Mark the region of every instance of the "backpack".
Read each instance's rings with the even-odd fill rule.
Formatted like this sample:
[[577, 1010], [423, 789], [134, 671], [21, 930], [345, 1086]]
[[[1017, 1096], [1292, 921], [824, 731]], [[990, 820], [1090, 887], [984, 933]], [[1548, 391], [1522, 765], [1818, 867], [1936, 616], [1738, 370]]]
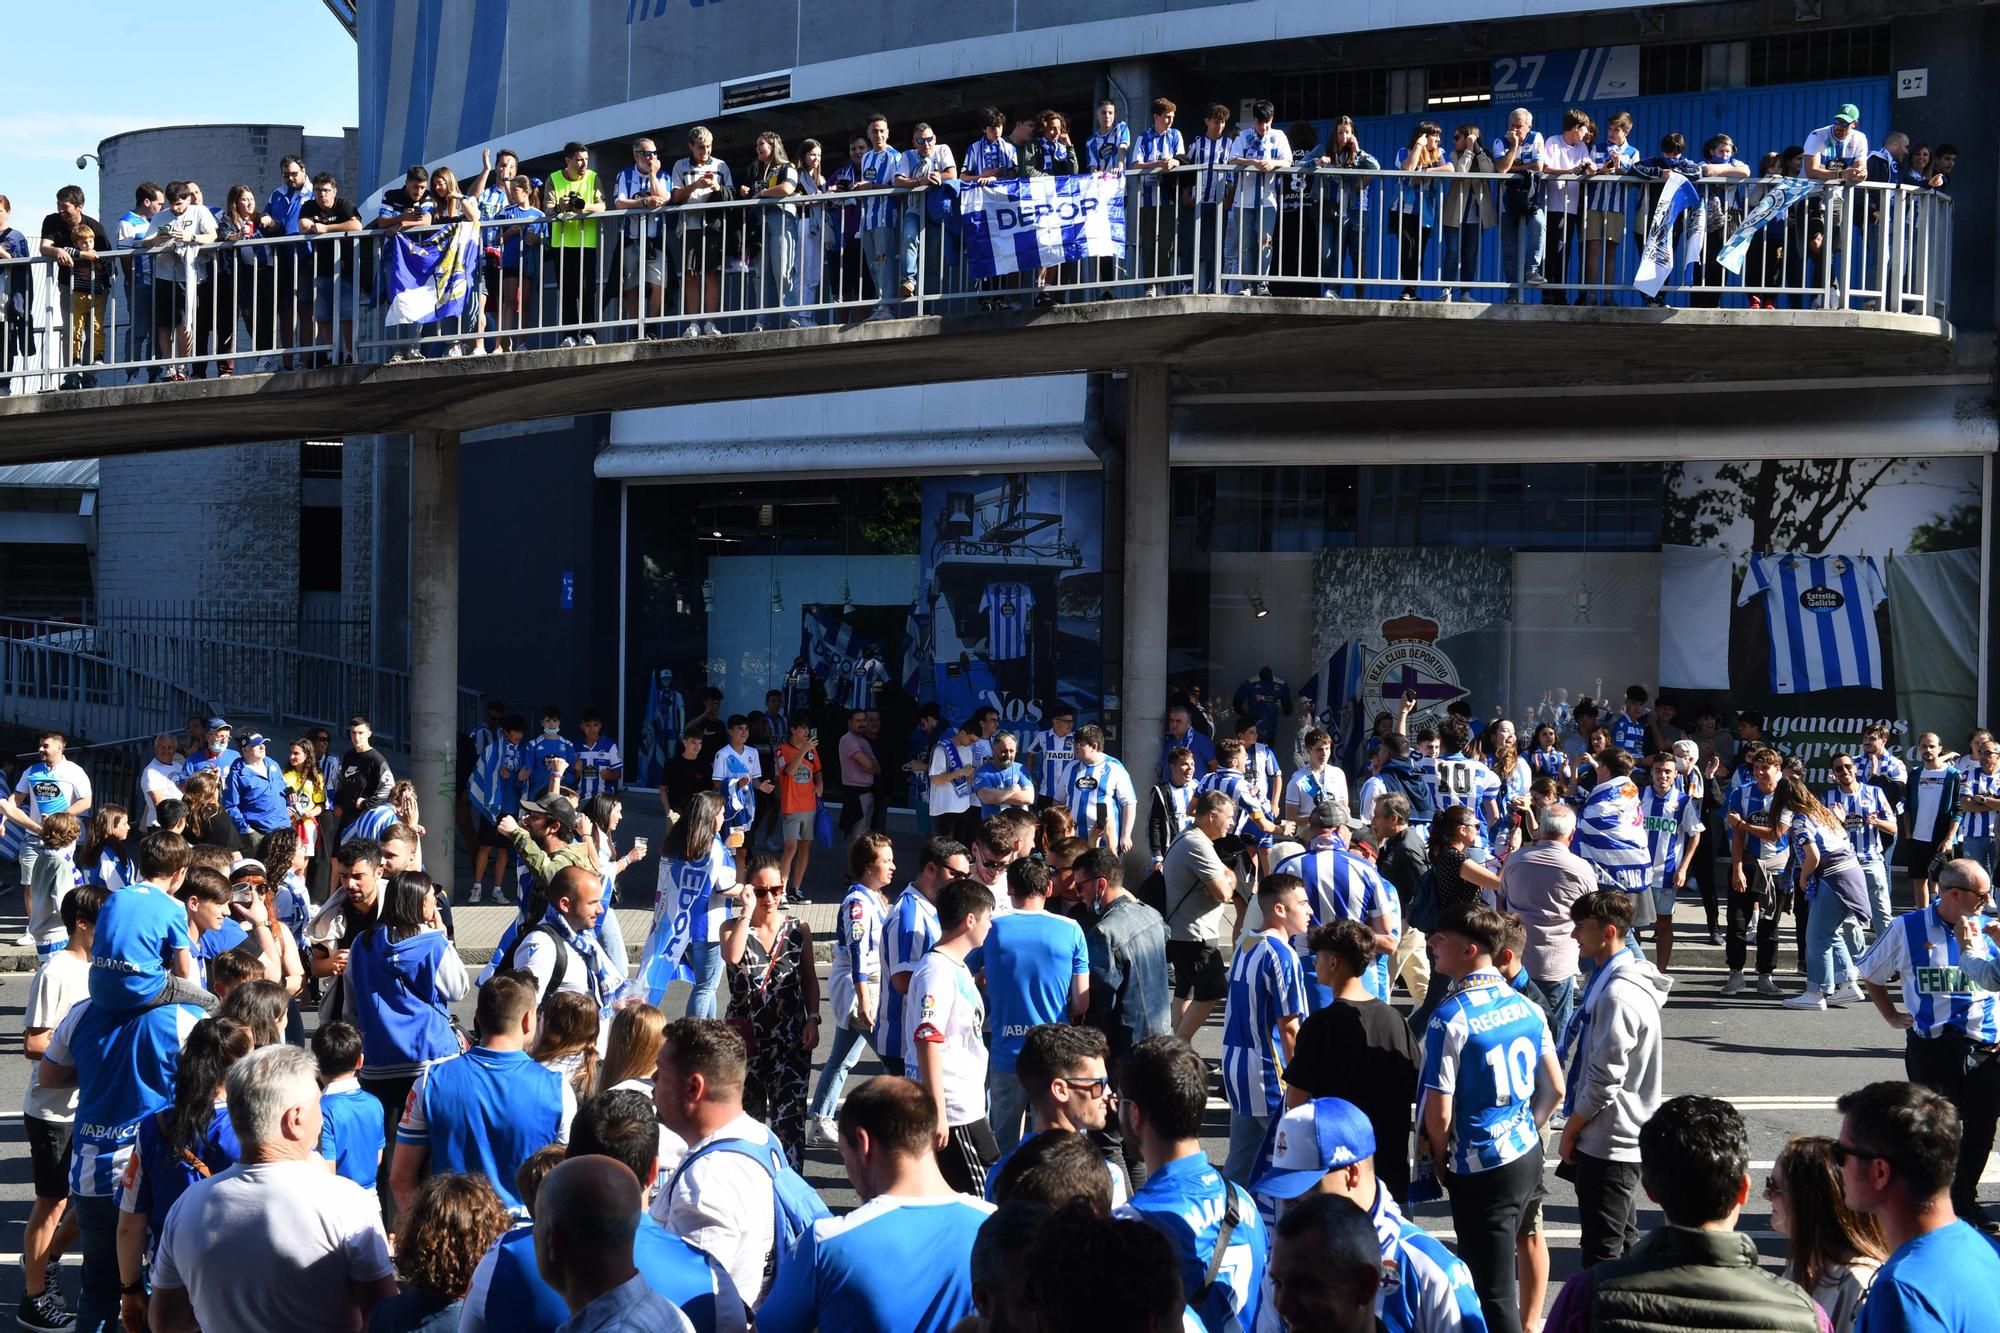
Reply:
[[1163, 869], [1156, 867], [1134, 888], [1133, 893], [1138, 900], [1159, 913], [1164, 919], [1167, 915]]
[[494, 975], [515, 970], [515, 956], [527, 939], [537, 933], [543, 934], [557, 944], [551, 974], [539, 1007], [545, 1008], [561, 989], [566, 976], [567, 960], [571, 951], [555, 928], [546, 921], [538, 921], [535, 925], [519, 933], [493, 970]]
[[1437, 928], [1439, 912], [1432, 870], [1427, 867], [1408, 903], [1404, 904], [1404, 919], [1407, 924], [1427, 936], [1435, 932]]
[[775, 1141], [760, 1143], [740, 1138], [725, 1138], [712, 1141], [684, 1157], [668, 1181], [663, 1193], [669, 1200], [683, 1173], [698, 1159], [716, 1151], [734, 1152], [755, 1161], [769, 1173], [773, 1180], [775, 1240], [765, 1274], [767, 1286], [780, 1263], [792, 1256], [802, 1238], [815, 1222], [833, 1215], [812, 1186], [790, 1164]]

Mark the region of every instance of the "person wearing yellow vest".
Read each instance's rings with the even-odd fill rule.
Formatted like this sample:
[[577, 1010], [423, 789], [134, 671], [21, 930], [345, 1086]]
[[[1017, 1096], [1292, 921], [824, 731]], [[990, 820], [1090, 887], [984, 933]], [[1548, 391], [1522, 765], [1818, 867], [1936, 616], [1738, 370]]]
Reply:
[[[598, 224], [587, 216], [606, 210], [596, 174], [588, 166], [589, 150], [583, 143], [572, 141], [565, 145], [563, 168], [549, 176], [544, 188], [544, 200], [549, 218], [549, 247], [554, 251], [560, 319], [567, 330], [560, 345], [574, 348], [579, 340], [576, 326], [599, 319]], [[583, 345], [595, 345], [595, 334], [584, 330], [579, 337]]]

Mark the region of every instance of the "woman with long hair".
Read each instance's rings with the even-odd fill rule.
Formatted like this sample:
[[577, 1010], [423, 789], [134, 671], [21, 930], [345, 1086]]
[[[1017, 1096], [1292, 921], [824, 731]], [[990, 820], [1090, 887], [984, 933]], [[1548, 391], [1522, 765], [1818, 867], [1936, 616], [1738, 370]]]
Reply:
[[[234, 1165], [241, 1151], [223, 1096], [223, 1082], [230, 1068], [257, 1046], [250, 1028], [225, 1016], [205, 1017], [192, 1028], [179, 1055], [172, 1105], [141, 1120], [124, 1189], [128, 1208], [120, 1213], [116, 1237], [120, 1274], [128, 1290], [143, 1277], [144, 1259], [153, 1253], [169, 1210], [194, 1182]], [[145, 1296], [125, 1295], [126, 1327], [144, 1326]], [[137, 1323], [128, 1316], [137, 1311]]]
[[1052, 805], [1040, 812], [1037, 821], [1034, 850], [1037, 857], [1046, 861], [1051, 850], [1057, 843], [1074, 836], [1076, 827], [1075, 818], [1065, 805]]
[[221, 847], [231, 851], [238, 850], [239, 839], [231, 821], [223, 811], [220, 796], [221, 776], [218, 769], [212, 767], [199, 770], [189, 776], [183, 787], [182, 798], [187, 807], [186, 834], [190, 842]]
[[607, 961], [620, 979], [629, 975], [629, 956], [626, 942], [614, 908], [617, 875], [639, 857], [641, 849], [635, 844], [633, 852], [622, 858], [615, 857], [609, 830], [622, 821], [622, 804], [614, 794], [601, 793], [584, 803], [575, 827], [576, 838], [587, 850], [593, 867], [603, 883], [602, 910], [591, 932], [604, 949]]
[[327, 809], [327, 796], [323, 776], [316, 758], [315, 748], [310, 740], [300, 739], [290, 744], [282, 771], [289, 794], [290, 813], [294, 830], [310, 863], [317, 847], [319, 817]]
[[[1368, 276], [1364, 231], [1370, 201], [1369, 188], [1373, 178], [1359, 173], [1380, 171], [1380, 162], [1361, 147], [1353, 120], [1344, 114], [1334, 122], [1327, 154], [1321, 162], [1344, 173], [1335, 177], [1330, 199], [1322, 207], [1322, 227], [1326, 284], [1321, 295], [1335, 296], [1350, 260], [1357, 283]], [[1378, 716], [1375, 736], [1388, 734], [1381, 724], [1384, 714]]]
[[732, 858], [720, 834], [726, 812], [720, 793], [705, 790], [690, 798], [668, 836], [660, 867], [653, 928], [648, 940], [641, 972], [642, 993], [656, 1004], [671, 980], [685, 978], [693, 981], [686, 1016], [711, 1019], [717, 1016], [717, 993], [723, 978], [720, 941], [725, 920], [738, 912], [745, 893], [739, 888]]
[[[278, 307], [269, 245], [240, 245], [235, 250], [218, 251], [214, 272], [214, 290], [202, 304], [212, 304], [216, 353], [224, 357], [219, 366], [219, 376], [233, 376], [237, 368], [233, 357], [239, 320], [251, 333], [251, 348], [258, 351], [274, 349], [273, 330]], [[236, 243], [252, 241], [263, 234], [261, 203], [249, 185], [238, 183], [228, 189], [218, 229], [218, 240]]]
[[[660, 1009], [643, 1001], [627, 1005], [614, 1014], [608, 1028], [603, 1056], [597, 1070], [595, 1093], [618, 1092], [638, 1092], [651, 1099], [659, 1052], [664, 1044], [664, 1030], [668, 1019]], [[659, 1127], [659, 1171], [654, 1188], [669, 1178], [687, 1151], [687, 1142], [662, 1123]]]
[[1567, 753], [1561, 748], [1559, 731], [1553, 723], [1543, 722], [1535, 727], [1527, 760], [1536, 775], [1554, 778], [1561, 784], [1566, 785], [1571, 781], [1573, 771]]
[[236, 1021], [249, 1030], [256, 1048], [283, 1043], [289, 998], [280, 983], [261, 978], [243, 982], [228, 993], [216, 1010], [216, 1016]]
[[563, 1076], [580, 1102], [587, 1100], [597, 1080], [598, 1055], [596, 1047], [600, 1015], [596, 1000], [582, 992], [563, 990], [548, 996], [539, 1010], [536, 1033], [528, 1054], [532, 1059]]
[[1867, 923], [1871, 909], [1866, 881], [1847, 835], [1843, 819], [1818, 801], [1800, 776], [1789, 771], [1781, 775], [1767, 815], [1769, 832], [1755, 825], [1744, 825], [1751, 835], [1782, 843], [1790, 836], [1796, 880], [1807, 900], [1804, 957], [1807, 985], [1805, 991], [1782, 1002], [1790, 1009], [1825, 1009], [1828, 999], [1840, 999], [1845, 991], [1864, 999], [1844, 928], [1851, 917]]
[[787, 914], [783, 906], [783, 873], [769, 853], [753, 852], [746, 859], [746, 881], [754, 897], [752, 907], [726, 924], [721, 941], [730, 994], [726, 1020], [744, 1036], [749, 1049], [746, 1109], [773, 1130], [794, 1168], [802, 1168], [811, 1059], [819, 1038], [819, 994], [811, 932], [804, 919]]
[[137, 880], [126, 845], [130, 830], [130, 816], [124, 807], [109, 803], [93, 807], [88, 825], [75, 858], [77, 867], [87, 881], [110, 890], [120, 889]]
[[[1407, 175], [1398, 179], [1391, 206], [1399, 236], [1400, 276], [1405, 284], [1401, 293], [1402, 300], [1417, 300], [1417, 284], [1421, 277], [1422, 255], [1435, 227], [1439, 209], [1439, 188], [1430, 181]], [[1416, 126], [1406, 147], [1397, 155], [1397, 171], [1416, 173], [1450, 173], [1454, 164], [1441, 148], [1442, 130], [1437, 122], [1423, 121]]]
[[352, 941], [340, 1016], [361, 1031], [364, 1061], [358, 1075], [361, 1086], [383, 1104], [386, 1141], [392, 1142], [408, 1093], [423, 1070], [462, 1051], [449, 1006], [470, 992], [470, 977], [443, 929], [429, 876], [409, 870], [392, 876], [383, 886], [379, 919]]
[[1437, 910], [1441, 914], [1455, 907], [1479, 903], [1482, 891], [1496, 891], [1500, 882], [1499, 876], [1478, 862], [1468, 859], [1468, 852], [1478, 842], [1477, 814], [1470, 806], [1451, 806], [1439, 811], [1430, 826], [1429, 857]]
[[1783, 1275], [1804, 1289], [1826, 1313], [1835, 1333], [1853, 1333], [1863, 1300], [1889, 1250], [1879, 1222], [1873, 1215], [1854, 1211], [1846, 1204], [1840, 1169], [1833, 1157], [1834, 1140], [1823, 1136], [1797, 1136], [1780, 1152], [1763, 1192], [1770, 1204], [1772, 1228], [1790, 1240]]

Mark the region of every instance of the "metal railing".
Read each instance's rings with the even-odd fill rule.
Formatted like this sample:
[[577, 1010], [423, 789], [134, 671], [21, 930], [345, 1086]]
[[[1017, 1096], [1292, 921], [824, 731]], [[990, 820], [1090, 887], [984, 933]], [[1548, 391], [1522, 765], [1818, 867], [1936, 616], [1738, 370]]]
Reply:
[[[401, 323], [388, 281], [398, 255], [388, 231], [258, 238], [188, 248], [174, 258], [195, 281], [140, 280], [138, 253], [107, 252], [91, 265], [62, 267], [47, 257], [0, 261], [0, 388], [11, 392], [419, 357], [476, 355], [604, 341], [686, 336], [1076, 301], [1121, 300], [1190, 292], [1358, 299], [1637, 305], [1647, 300], [1634, 286], [1661, 180], [1627, 176], [1549, 182], [1537, 208], [1515, 175], [1322, 168], [1262, 172], [1183, 167], [1124, 175], [1126, 238], [1122, 252], [989, 279], [973, 279], [961, 221], [973, 184], [826, 192], [581, 215], [495, 217], [478, 222], [461, 314]], [[1670, 240], [1673, 270], [1655, 304], [1733, 309], [1882, 310], [1949, 318], [1950, 197], [1913, 186], [1824, 182], [1752, 236], [1739, 274], [1718, 263], [1721, 247], [1774, 182], [1710, 179], [1694, 182], [1705, 209], [1688, 211]], [[436, 226], [410, 228], [411, 238], [438, 238]]]
[[164, 731], [179, 733], [189, 715], [209, 709], [208, 700], [177, 682], [83, 648], [75, 639], [46, 636], [8, 636], [0, 639], [0, 721], [27, 727], [58, 727], [73, 737], [154, 735]]
[[[154, 729], [180, 732], [189, 716], [222, 713], [300, 729], [318, 726], [338, 731], [350, 714], [365, 713], [385, 748], [406, 748], [411, 742], [410, 673], [290, 648], [106, 625], [0, 618], [0, 648], [20, 649], [35, 668], [22, 674], [23, 698], [46, 698], [33, 691], [50, 681], [67, 689], [73, 680], [83, 686], [68, 693], [93, 704], [115, 704], [114, 678], [93, 676], [94, 667], [62, 667], [66, 655], [84, 663], [99, 662], [133, 672], [133, 678], [176, 690], [187, 707], [176, 715], [146, 713], [161, 724]], [[459, 688], [458, 697], [459, 728], [469, 733], [483, 717], [479, 691]], [[0, 677], [0, 697], [12, 702], [17, 677]], [[80, 735], [98, 734], [78, 721]], [[273, 736], [280, 745], [297, 737]]]

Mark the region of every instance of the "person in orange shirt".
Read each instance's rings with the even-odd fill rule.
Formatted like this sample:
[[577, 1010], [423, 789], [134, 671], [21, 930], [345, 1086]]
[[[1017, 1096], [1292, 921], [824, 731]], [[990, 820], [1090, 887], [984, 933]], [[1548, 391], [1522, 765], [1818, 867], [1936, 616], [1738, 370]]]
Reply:
[[805, 901], [804, 881], [815, 834], [816, 817], [824, 787], [815, 729], [805, 719], [794, 719], [789, 726], [789, 740], [777, 747], [779, 804], [783, 843], [779, 866], [784, 878], [784, 897], [789, 900]]

